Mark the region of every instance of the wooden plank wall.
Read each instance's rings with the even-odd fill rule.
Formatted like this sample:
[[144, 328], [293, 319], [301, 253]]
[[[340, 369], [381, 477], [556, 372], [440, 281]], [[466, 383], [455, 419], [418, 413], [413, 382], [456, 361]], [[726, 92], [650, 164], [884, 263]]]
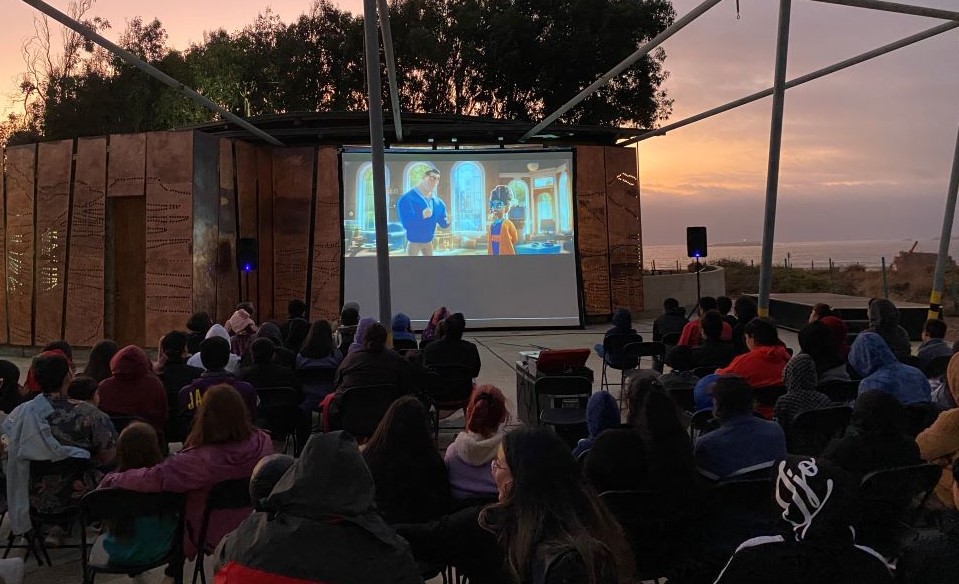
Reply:
[[[234, 141], [235, 171], [234, 179], [236, 186], [237, 223], [237, 238], [258, 238], [259, 227], [257, 198], [258, 188], [257, 147], [242, 141]], [[255, 307], [260, 305], [258, 292], [259, 288], [257, 274], [245, 274], [238, 274], [239, 299], [253, 302]]]
[[219, 169], [220, 147], [218, 138], [196, 132], [193, 136], [192, 209], [192, 312], [205, 311], [218, 321], [223, 322], [217, 316], [217, 294], [218, 274], [217, 255], [219, 240]]
[[68, 239], [72, 162], [74, 144], [72, 139], [38, 144], [36, 215], [36, 285], [34, 316], [35, 322], [34, 344], [41, 345], [63, 337], [65, 287]]
[[340, 177], [339, 160], [336, 148], [318, 148], [317, 157], [317, 174], [313, 230], [313, 246], [310, 289], [308, 295], [311, 319], [325, 319], [332, 322], [338, 320], [341, 303], [342, 229], [342, 216], [340, 194]]
[[[8, 259], [6, 235], [6, 196], [0, 196], [0, 251], [4, 259], [0, 263], [0, 298], [0, 344], [8, 344], [9, 340], [8, 327], [7, 295], [6, 276]], [[0, 195], [4, 195], [6, 180], [6, 156], [0, 155]]]
[[258, 280], [258, 295], [254, 305], [257, 312], [256, 321], [261, 322], [274, 319], [273, 298], [275, 284], [273, 263], [274, 257], [274, 243], [273, 184], [273, 150], [268, 148], [257, 148], [256, 153], [256, 203], [257, 215], [258, 271], [250, 276]]
[[233, 141], [224, 139], [219, 141], [218, 219], [218, 237], [215, 261], [216, 273], [216, 312], [215, 319], [222, 321], [229, 317], [240, 300], [239, 293], [239, 281], [235, 258], [237, 233], [237, 219], [238, 205], [236, 189], [236, 178], [234, 172], [234, 148]]
[[273, 275], [274, 284], [273, 313], [274, 318], [286, 318], [288, 301], [295, 299], [305, 301], [307, 296], [311, 223], [314, 193], [315, 166], [317, 158], [316, 148], [298, 148], [274, 149], [273, 154]]
[[33, 345], [33, 313], [35, 232], [34, 223], [37, 145], [24, 145], [7, 148], [6, 202], [7, 290], [9, 329], [9, 343], [15, 345]]
[[106, 277], [112, 279], [109, 288], [113, 293], [113, 314], [104, 316], [111, 318], [112, 330], [106, 330], [106, 336], [111, 336], [119, 345], [134, 344], [142, 345], [146, 343], [146, 211], [145, 178], [147, 138], [146, 134], [112, 135], [109, 139], [107, 198], [109, 224], [104, 229], [113, 237], [107, 237], [105, 252], [111, 256]]
[[582, 146], [576, 148], [575, 159], [575, 170], [577, 213], [577, 235], [581, 269], [584, 315], [588, 321], [609, 319], [612, 311], [611, 306], [607, 223], [605, 154], [603, 146]]
[[635, 314], [644, 309], [643, 284], [640, 261], [641, 255], [641, 230], [636, 150], [632, 148], [605, 147], [605, 179], [607, 195], [608, 236], [610, 260], [610, 287], [612, 308], [626, 308]]

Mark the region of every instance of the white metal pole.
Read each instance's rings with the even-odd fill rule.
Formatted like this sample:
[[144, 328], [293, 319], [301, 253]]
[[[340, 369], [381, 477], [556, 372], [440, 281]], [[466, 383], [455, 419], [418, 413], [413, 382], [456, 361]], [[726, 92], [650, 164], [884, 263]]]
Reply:
[[892, 2], [881, 0], [812, 0], [817, 2], [863, 8], [912, 15], [943, 19], [948, 20], [959, 20], [959, 12], [941, 9], [918, 6]]
[[398, 91], [398, 86], [394, 51], [387, 0], [378, 0], [379, 20], [384, 47], [384, 54], [386, 62], [392, 109], [393, 120], [396, 139], [399, 143], [403, 141], [403, 133], [400, 102]]

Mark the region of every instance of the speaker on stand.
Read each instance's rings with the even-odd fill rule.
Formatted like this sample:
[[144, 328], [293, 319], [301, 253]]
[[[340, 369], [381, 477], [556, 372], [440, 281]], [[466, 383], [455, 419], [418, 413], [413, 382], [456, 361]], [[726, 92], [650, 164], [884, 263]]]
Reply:
[[258, 251], [257, 240], [254, 238], [240, 238], [237, 240], [236, 257], [237, 271], [243, 274], [244, 284], [244, 290], [243, 301], [249, 301], [249, 273], [258, 269]]
[[701, 297], [700, 270], [701, 270], [700, 261], [700, 257], [707, 257], [707, 234], [706, 227], [702, 226], [696, 226], [694, 227], [687, 227], [686, 233], [688, 257], [695, 258], [696, 264], [697, 300], [697, 305]]

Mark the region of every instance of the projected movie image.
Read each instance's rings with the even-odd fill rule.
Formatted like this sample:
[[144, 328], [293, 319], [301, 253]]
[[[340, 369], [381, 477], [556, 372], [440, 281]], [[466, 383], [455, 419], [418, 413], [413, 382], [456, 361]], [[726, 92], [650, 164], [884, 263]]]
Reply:
[[[568, 152], [525, 152], [490, 155], [460, 151], [453, 153], [422, 152], [386, 155], [386, 185], [389, 250], [391, 256], [481, 256], [570, 254], [574, 252], [572, 181], [572, 155]], [[346, 153], [343, 158], [344, 202], [344, 256], [349, 257], [375, 256], [373, 174], [368, 153]]]

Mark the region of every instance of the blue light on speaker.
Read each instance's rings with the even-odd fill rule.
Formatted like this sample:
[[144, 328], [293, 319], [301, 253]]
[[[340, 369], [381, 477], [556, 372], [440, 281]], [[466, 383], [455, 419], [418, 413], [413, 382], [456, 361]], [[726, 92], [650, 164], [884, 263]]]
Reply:
[[702, 256], [698, 253], [695, 253], [694, 256], [695, 258], [699, 258]]
[[243, 269], [245, 272], [249, 272], [252, 271], [252, 267], [251, 264], [244, 264]]

